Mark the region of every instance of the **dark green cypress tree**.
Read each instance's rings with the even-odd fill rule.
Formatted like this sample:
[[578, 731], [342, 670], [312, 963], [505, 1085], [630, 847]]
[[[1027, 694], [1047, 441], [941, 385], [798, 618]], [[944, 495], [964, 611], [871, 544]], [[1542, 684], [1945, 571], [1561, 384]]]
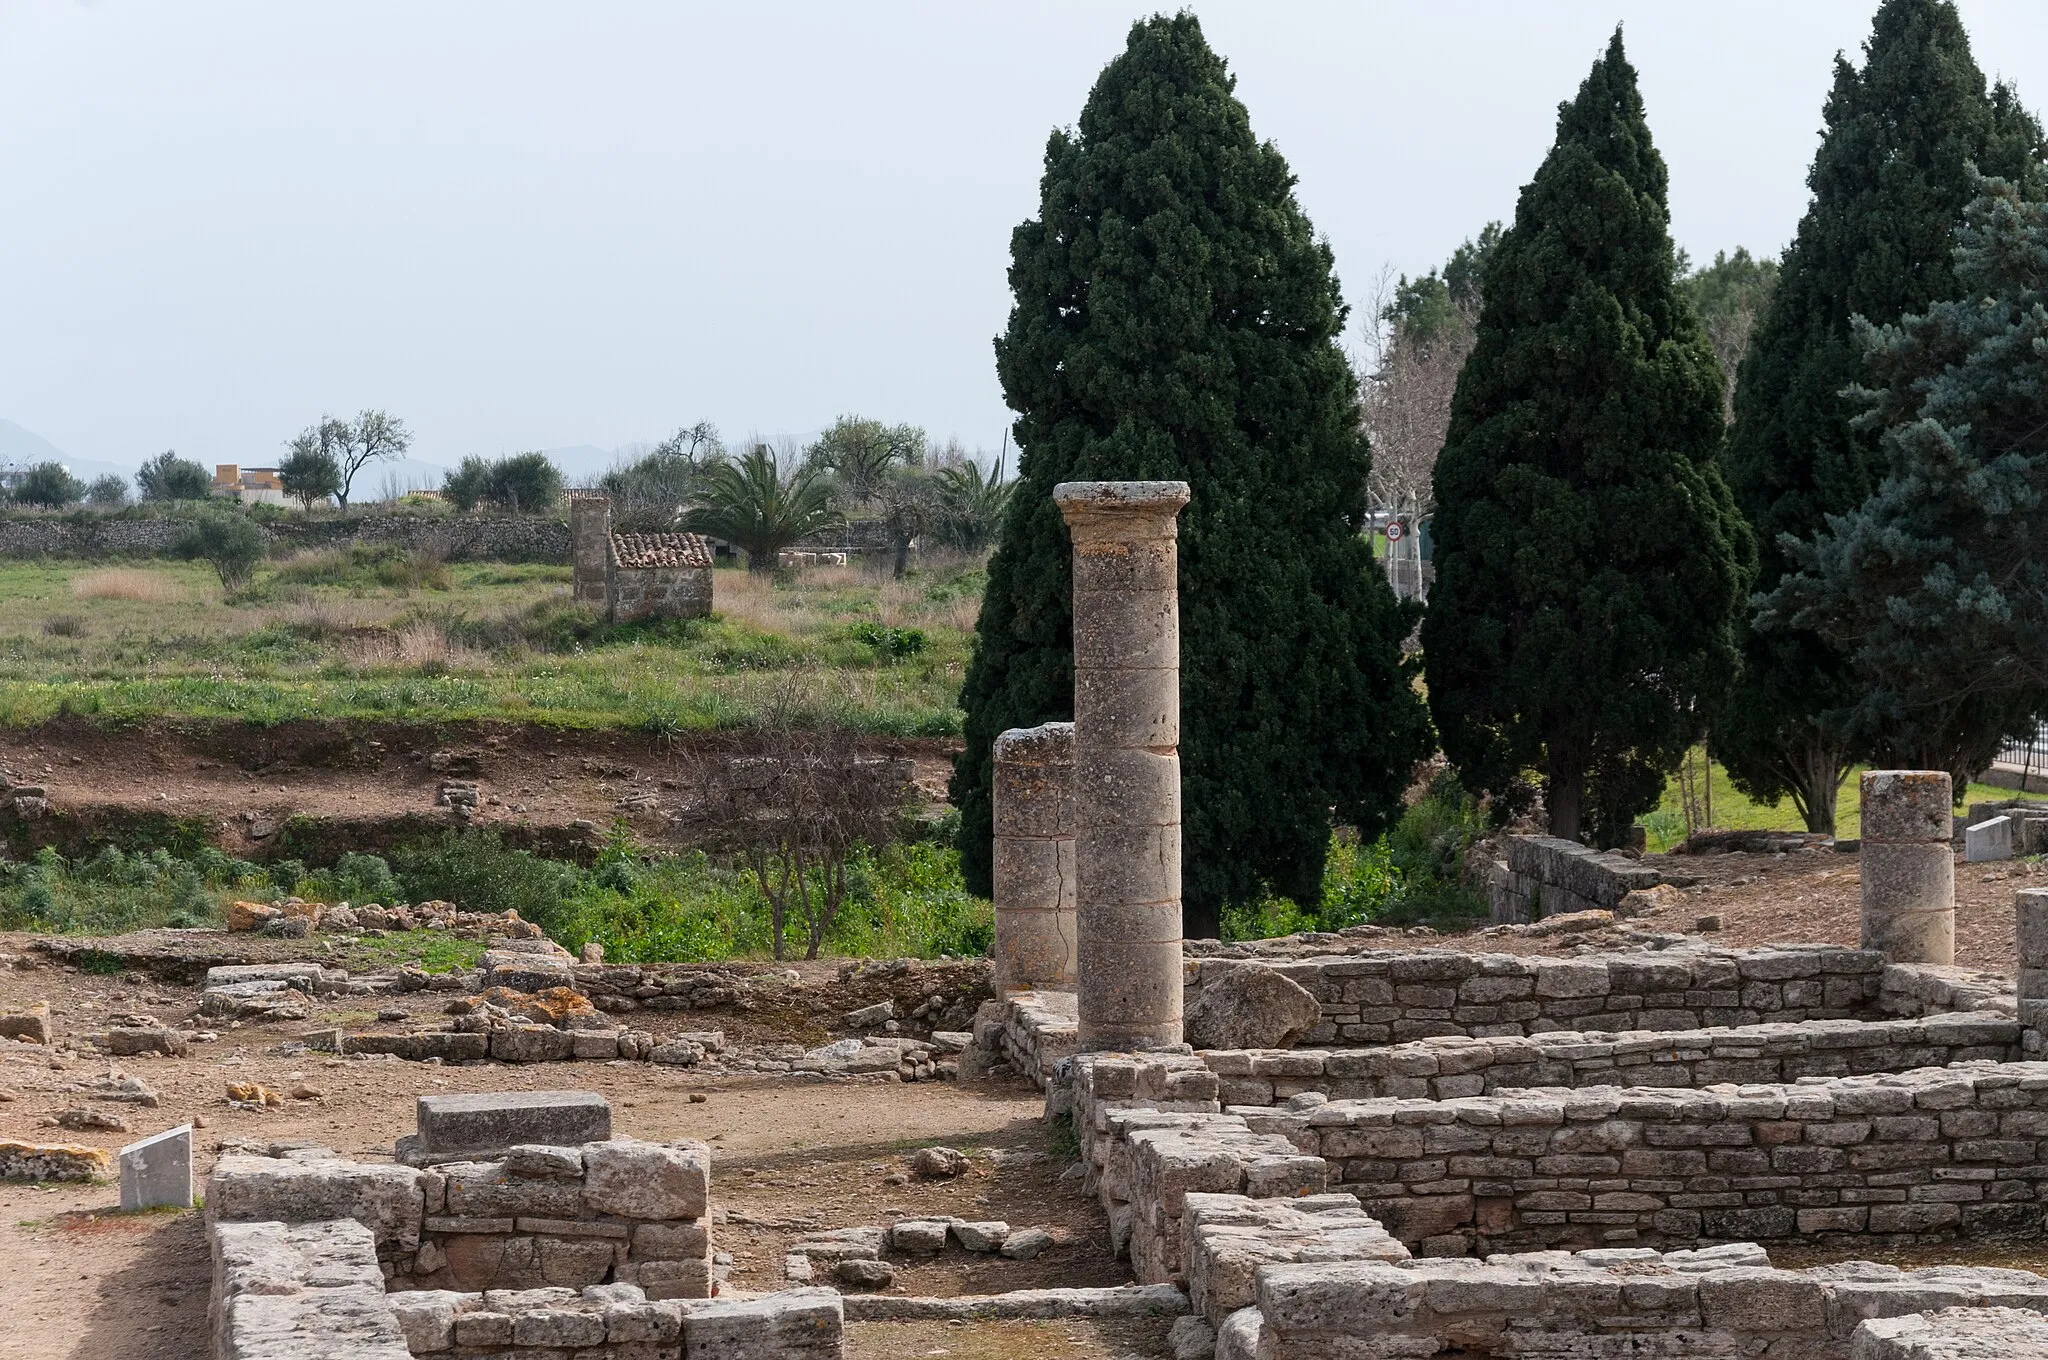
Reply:
[[1555, 146], [1519, 199], [1514, 222], [1487, 261], [1477, 343], [1460, 376], [1445, 447], [1435, 468], [1435, 583], [1422, 633], [1430, 702], [1446, 751], [1470, 789], [1509, 796], [1528, 767], [1543, 769], [1552, 833], [1617, 844], [1636, 815], [1656, 804], [1666, 776], [1704, 727], [1703, 706], [1724, 691], [1734, 672], [1733, 620], [1753, 552], [1714, 461], [1722, 433], [1722, 378], [1710, 346], [1678, 284], [1667, 222], [1665, 165], [1653, 145], [1619, 30], [1572, 102], [1561, 106]]
[[[1885, 325], [1953, 294], [1952, 233], [1973, 193], [1972, 165], [2027, 187], [2038, 183], [2038, 128], [2006, 87], [1988, 92], [1956, 10], [1948, 0], [1884, 0], [1877, 13], [1861, 71], [1838, 56], [1835, 83], [1825, 106], [1823, 137], [1809, 176], [1813, 199], [1782, 262], [1780, 281], [1741, 366], [1724, 466], [1733, 494], [1759, 540], [1758, 593], [1773, 591], [1790, 567], [1782, 535], [1807, 542], [1824, 530], [1826, 517], [1852, 511], [1874, 492], [1885, 471], [1876, 431], [1851, 428], [1860, 408], [1844, 391], [1864, 378], [1864, 351], [1851, 319]], [[1742, 627], [1744, 669], [1736, 691], [1718, 712], [1710, 744], [1741, 790], [1764, 801], [1790, 795], [1811, 830], [1833, 833], [1839, 781], [1872, 741], [1843, 720], [1865, 686], [1838, 651], [1809, 629], [1754, 630]]]
[[1317, 901], [1333, 810], [1372, 838], [1396, 815], [1414, 763], [1429, 752], [1427, 720], [1399, 646], [1414, 617], [1395, 600], [1363, 540], [1367, 457], [1353, 376], [1339, 342], [1346, 313], [1327, 249], [1292, 195], [1293, 176], [1276, 148], [1255, 138], [1231, 77], [1190, 14], [1134, 24], [1125, 52], [1103, 70], [1073, 132], [1055, 131], [1046, 150], [1041, 212], [1012, 235], [1014, 310], [995, 350], [1021, 453], [1020, 477], [990, 574], [964, 694], [966, 748], [952, 782], [968, 885], [989, 892], [991, 742], [1002, 730], [1072, 715], [1070, 540], [1049, 493], [1069, 479], [1185, 479], [1193, 495], [1179, 522], [1182, 661], [1183, 882], [1190, 935], [1216, 935], [1222, 906], [1269, 887], [1305, 902]]

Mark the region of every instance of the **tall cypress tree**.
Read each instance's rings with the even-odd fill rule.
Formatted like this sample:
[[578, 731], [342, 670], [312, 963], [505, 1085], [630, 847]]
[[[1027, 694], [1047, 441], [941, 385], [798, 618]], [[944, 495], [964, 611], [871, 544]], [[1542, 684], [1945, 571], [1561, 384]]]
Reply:
[[[1864, 351], [1851, 319], [1885, 325], [1953, 294], [1952, 233], [1973, 195], [1972, 165], [2028, 188], [2039, 183], [2039, 129], [2004, 86], [1988, 93], [1955, 7], [1946, 0], [1885, 0], [1877, 12], [1861, 71], [1838, 56], [1820, 146], [1809, 176], [1813, 199], [1783, 260], [1780, 282], [1741, 366], [1724, 466], [1732, 492], [1759, 540], [1758, 593], [1773, 591], [1791, 566], [1781, 535], [1808, 542], [1824, 531], [1827, 516], [1851, 512], [1875, 491], [1885, 471], [1876, 430], [1851, 428], [1861, 406], [1844, 393], [1864, 377]], [[1871, 736], [1846, 718], [1864, 687], [1840, 652], [1810, 629], [1750, 629], [1741, 630], [1745, 667], [1736, 692], [1718, 714], [1710, 742], [1740, 789], [1762, 800], [1791, 795], [1810, 830], [1833, 833], [1837, 787], [1848, 767], [1871, 747]]]
[[990, 891], [991, 742], [1004, 729], [1072, 715], [1070, 540], [1049, 493], [1057, 482], [1079, 479], [1183, 479], [1193, 494], [1179, 521], [1184, 894], [1190, 935], [1216, 935], [1222, 906], [1268, 887], [1307, 902], [1317, 900], [1333, 810], [1372, 837], [1395, 816], [1413, 764], [1429, 751], [1427, 719], [1399, 647], [1414, 618], [1393, 596], [1363, 540], [1367, 459], [1354, 379], [1339, 341], [1346, 314], [1327, 245], [1315, 237], [1280, 152], [1255, 138], [1229, 73], [1188, 13], [1134, 24], [1124, 53], [1103, 69], [1074, 132], [1055, 131], [1046, 151], [1040, 215], [1015, 229], [1010, 274], [1016, 304], [996, 347], [999, 375], [1016, 420], [1021, 470], [981, 610], [977, 648], [965, 681], [966, 747], [952, 780], [967, 882]]
[[1667, 225], [1667, 171], [1651, 140], [1635, 78], [1618, 31], [1572, 102], [1561, 106], [1555, 146], [1519, 198], [1514, 222], [1487, 261], [1477, 344], [1460, 377], [1447, 440], [1435, 470], [1437, 579], [1422, 630], [1430, 702], [1446, 751], [1470, 788], [1509, 795], [1526, 767], [1542, 768], [1552, 833], [1616, 844], [1635, 815], [1656, 804], [1666, 775], [1704, 728], [1703, 706], [1724, 691], [1734, 671], [1733, 619], [1753, 553], [1714, 460], [1722, 432], [1722, 378], [1710, 346], [1678, 284]]
[[1990, 763], [2004, 738], [2032, 728], [2048, 706], [2048, 382], [2048, 204], [2025, 198], [2008, 182], [1989, 179], [1957, 232], [1953, 257], [1959, 295], [1886, 327], [1858, 324], [1872, 386], [1855, 390], [1858, 432], [1878, 432], [1887, 467], [1876, 495], [1790, 551], [1794, 566], [1761, 605], [1760, 626], [1791, 617], [1845, 649], [1863, 686], [1847, 719], [1872, 735], [1879, 758], [1912, 768], [1948, 770], [1960, 785]]

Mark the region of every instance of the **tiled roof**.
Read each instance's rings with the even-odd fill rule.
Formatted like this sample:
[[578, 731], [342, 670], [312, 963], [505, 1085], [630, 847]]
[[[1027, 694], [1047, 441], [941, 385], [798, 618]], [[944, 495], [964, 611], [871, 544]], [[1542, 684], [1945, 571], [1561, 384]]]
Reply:
[[623, 569], [674, 568], [678, 567], [709, 568], [714, 564], [709, 542], [700, 534], [683, 532], [640, 534], [615, 534], [611, 536], [612, 554], [616, 566]]

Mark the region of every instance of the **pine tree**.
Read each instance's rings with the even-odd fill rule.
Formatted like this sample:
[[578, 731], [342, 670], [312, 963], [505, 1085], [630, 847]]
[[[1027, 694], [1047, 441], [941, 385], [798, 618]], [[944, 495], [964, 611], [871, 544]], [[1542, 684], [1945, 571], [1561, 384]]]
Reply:
[[1374, 566], [1364, 537], [1367, 460], [1354, 380], [1339, 342], [1346, 314], [1328, 251], [1293, 197], [1291, 172], [1276, 148], [1255, 139], [1228, 72], [1188, 13], [1134, 24], [1125, 52], [1103, 70], [1073, 132], [1055, 131], [1046, 151], [1040, 212], [1012, 235], [1013, 314], [996, 345], [999, 375], [1016, 420], [1021, 467], [980, 614], [978, 647], [965, 681], [966, 747], [952, 782], [968, 884], [990, 891], [991, 743], [1002, 730], [1072, 715], [1070, 541], [1049, 493], [1062, 480], [1174, 478], [1190, 482], [1193, 500], [1179, 517], [1184, 889], [1190, 935], [1215, 936], [1222, 906], [1269, 887], [1301, 901], [1317, 901], [1333, 810], [1372, 838], [1395, 816], [1413, 765], [1429, 750], [1427, 720], [1399, 646], [1413, 621]]
[[[2038, 128], [2006, 87], [1988, 92], [1956, 10], [1948, 0], [1885, 0], [1877, 12], [1861, 71], [1838, 56], [1820, 147], [1808, 178], [1813, 200], [1782, 260], [1781, 279], [1740, 370], [1724, 468], [1739, 507], [1755, 531], [1759, 549], [1758, 593], [1774, 590], [1790, 566], [1781, 535], [1809, 541], [1824, 528], [1826, 515], [1850, 512], [1873, 493], [1885, 469], [1875, 432], [1851, 428], [1859, 407], [1843, 391], [1863, 378], [1863, 351], [1851, 319], [1887, 324], [1954, 292], [1950, 236], [1973, 192], [1971, 166], [2027, 184], [2038, 182]], [[1739, 789], [1763, 801], [1790, 795], [1811, 830], [1832, 833], [1840, 778], [1869, 745], [1833, 717], [1855, 707], [1862, 683], [1836, 649], [1809, 630], [1759, 631], [1743, 625], [1744, 677], [1717, 717], [1711, 743]]]
[[2012, 183], [1990, 179], [1955, 237], [1956, 296], [1884, 328], [1857, 323], [1874, 390], [1856, 389], [1858, 436], [1876, 435], [1888, 470], [1874, 497], [1790, 552], [1793, 566], [1759, 613], [1759, 628], [1769, 637], [1780, 620], [1815, 630], [1846, 655], [1862, 685], [1844, 718], [1849, 729], [1868, 735], [1877, 758], [1907, 767], [1948, 770], [1959, 787], [1990, 763], [2003, 738], [2031, 729], [2048, 707], [2048, 393], [2042, 356], [2048, 352], [2048, 204], [2024, 198]]
[[1618, 31], [1573, 101], [1561, 107], [1555, 146], [1519, 198], [1514, 222], [1487, 261], [1476, 349], [1461, 373], [1449, 434], [1435, 473], [1437, 578], [1422, 632], [1430, 701], [1446, 752], [1470, 789], [1513, 798], [1525, 768], [1542, 768], [1552, 833], [1616, 844], [1636, 815], [1656, 804], [1666, 776], [1703, 729], [1703, 706], [1723, 692], [1734, 671], [1733, 619], [1753, 552], [1714, 461], [1721, 435], [1722, 378], [1708, 341], [1680, 290], [1667, 222], [1665, 165], [1652, 144], [1636, 82]]

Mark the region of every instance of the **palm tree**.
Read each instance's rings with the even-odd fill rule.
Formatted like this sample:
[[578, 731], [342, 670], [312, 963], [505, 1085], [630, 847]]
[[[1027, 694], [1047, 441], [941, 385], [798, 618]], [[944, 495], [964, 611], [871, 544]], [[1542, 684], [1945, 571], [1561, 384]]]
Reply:
[[992, 471], [984, 473], [982, 466], [971, 459], [937, 472], [938, 495], [937, 533], [949, 546], [974, 552], [992, 543], [999, 529], [1003, 513], [1015, 483], [1004, 481], [1004, 465], [999, 459]]
[[717, 464], [705, 472], [702, 502], [684, 515], [684, 527], [728, 542], [747, 552], [749, 572], [765, 573], [774, 571], [780, 551], [807, 536], [840, 523], [843, 516], [833, 507], [831, 488], [816, 469], [798, 468], [785, 477], [774, 454], [764, 445], [759, 445], [735, 462]]

